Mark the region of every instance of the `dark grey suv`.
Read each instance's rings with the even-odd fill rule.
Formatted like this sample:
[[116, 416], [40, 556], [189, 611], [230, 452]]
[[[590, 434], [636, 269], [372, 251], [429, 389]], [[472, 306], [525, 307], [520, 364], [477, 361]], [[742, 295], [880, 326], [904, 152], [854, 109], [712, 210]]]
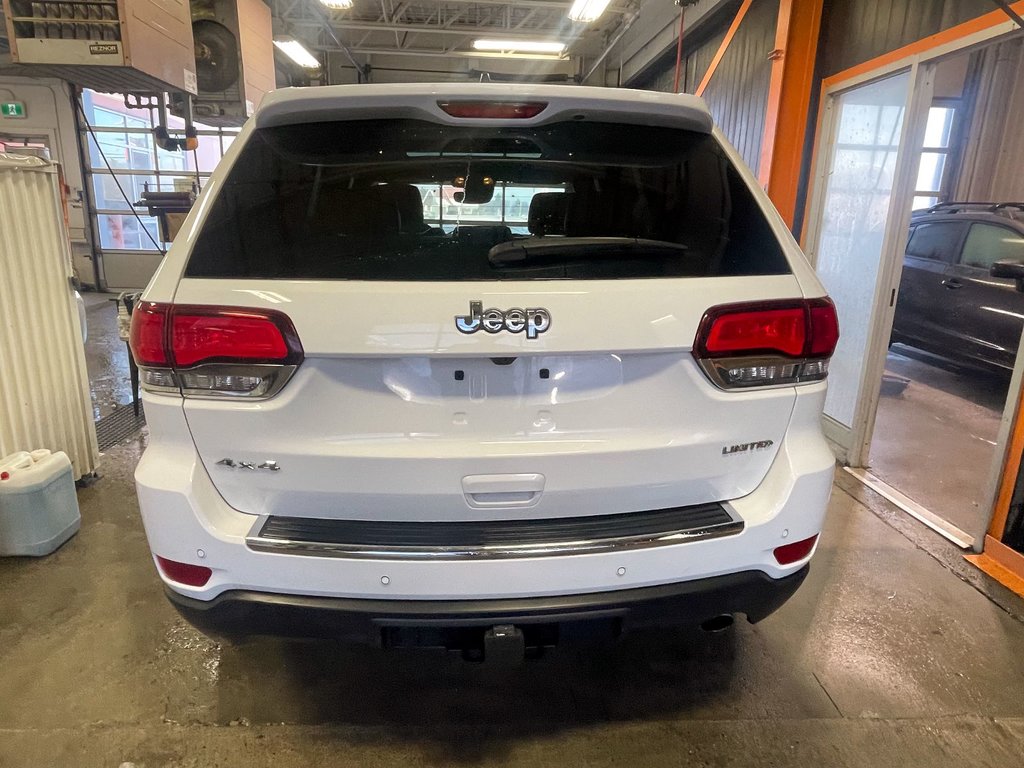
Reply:
[[1004, 371], [1012, 370], [1024, 323], [1024, 203], [986, 203], [958, 202], [941, 204], [912, 215], [891, 341], [912, 346], [963, 364]]

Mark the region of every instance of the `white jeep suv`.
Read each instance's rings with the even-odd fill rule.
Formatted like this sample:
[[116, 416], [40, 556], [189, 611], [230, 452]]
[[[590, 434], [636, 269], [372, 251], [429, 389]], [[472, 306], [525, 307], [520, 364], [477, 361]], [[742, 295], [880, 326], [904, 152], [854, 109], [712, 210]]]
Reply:
[[839, 334], [834, 307], [755, 178], [715, 128], [703, 102], [692, 96], [585, 87], [463, 84], [329, 87], [281, 90], [268, 96], [218, 166], [133, 315], [131, 345], [141, 371], [151, 440], [135, 474], [146, 533], [168, 596], [189, 621], [214, 634], [317, 634], [384, 642], [481, 643], [497, 637], [528, 645], [547, 642], [568, 622], [602, 622], [617, 631], [653, 624], [700, 623], [740, 612], [756, 622], [782, 605], [804, 580], [829, 498], [834, 461], [819, 426], [828, 364]]

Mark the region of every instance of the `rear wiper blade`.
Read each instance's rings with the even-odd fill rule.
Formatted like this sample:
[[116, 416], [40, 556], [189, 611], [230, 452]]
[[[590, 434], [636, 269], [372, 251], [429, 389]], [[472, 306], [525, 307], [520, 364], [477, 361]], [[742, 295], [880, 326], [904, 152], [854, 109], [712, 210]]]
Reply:
[[546, 237], [510, 241], [496, 245], [489, 250], [488, 259], [491, 266], [524, 264], [531, 261], [567, 259], [575, 257], [613, 258], [630, 257], [647, 257], [661, 255], [679, 254], [688, 251], [687, 245], [652, 239], [617, 237]]

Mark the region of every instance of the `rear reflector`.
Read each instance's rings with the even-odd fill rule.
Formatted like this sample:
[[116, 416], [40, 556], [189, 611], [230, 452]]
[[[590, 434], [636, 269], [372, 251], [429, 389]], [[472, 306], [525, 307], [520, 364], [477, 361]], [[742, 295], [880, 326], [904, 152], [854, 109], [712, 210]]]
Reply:
[[777, 562], [781, 565], [788, 565], [799, 561], [807, 557], [813, 549], [818, 537], [817, 534], [812, 537], [775, 548], [773, 552]]
[[161, 571], [169, 580], [190, 586], [201, 587], [205, 585], [212, 576], [211, 568], [171, 560], [158, 556], [156, 558]]
[[475, 119], [529, 119], [539, 114], [549, 105], [545, 102], [488, 102], [466, 101], [442, 101], [437, 104], [444, 112], [456, 118]]
[[807, 300], [790, 300], [717, 306], [708, 310], [701, 322], [693, 348], [693, 354], [713, 382], [724, 389], [786, 385], [825, 379], [828, 371], [828, 358], [832, 355], [839, 337], [838, 323], [834, 306], [828, 298]]

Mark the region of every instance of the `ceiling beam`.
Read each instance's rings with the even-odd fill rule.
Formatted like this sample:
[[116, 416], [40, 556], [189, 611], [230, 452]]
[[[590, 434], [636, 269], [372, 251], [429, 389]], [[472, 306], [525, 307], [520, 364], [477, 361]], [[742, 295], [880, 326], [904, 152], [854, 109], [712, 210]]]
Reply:
[[[314, 0], [267, 0], [275, 12], [275, 24], [282, 21], [291, 32], [313, 44], [319, 51], [340, 50], [361, 69], [355, 58], [381, 54], [432, 57], [498, 58], [502, 54], [487, 54], [470, 49], [471, 40], [481, 37], [495, 37], [512, 40], [559, 37], [572, 47], [591, 28], [569, 22], [566, 16], [570, 3], [539, 0], [438, 0], [376, 0], [374, 13], [353, 18], [355, 11], [329, 12]], [[618, 0], [619, 8], [609, 8], [620, 16], [611, 18], [611, 38], [628, 21], [634, 20], [635, 11], [630, 3]], [[512, 57], [528, 60], [559, 60], [535, 54], [518, 54]], [[523, 9], [518, 15], [512, 12], [517, 9]]]
[[[387, 8], [391, 4], [391, 0], [381, 0], [381, 4], [383, 11], [384, 22], [392, 24], [398, 16], [395, 14], [393, 6], [390, 15]], [[402, 48], [403, 46], [401, 36], [397, 28], [394, 32], [395, 42], [396, 48]]]
[[361, 78], [366, 78], [368, 71], [365, 64], [357, 61], [351, 48], [337, 36], [328, 18], [325, 10], [314, 0], [308, 0], [306, 6], [312, 9], [313, 15], [320, 17], [320, 25], [321, 31], [326, 32], [336, 45], [346, 56], [359, 73]]
[[536, 14], [538, 9], [533, 8], [523, 17], [513, 29], [516, 30], [520, 29], [526, 25]]
[[[351, 49], [354, 54], [373, 55], [400, 55], [430, 57], [489, 58], [514, 59], [557, 62], [568, 60], [563, 57], [546, 56], [541, 54], [517, 54], [484, 52], [471, 50], [441, 49], [416, 49], [410, 48], [396, 49], [384, 47], [357, 47]], [[325, 50], [332, 50], [326, 47]]]
[[625, 20], [616, 33], [607, 43], [604, 49], [595, 59], [589, 69], [580, 80], [580, 84], [585, 84], [615, 47], [630, 28], [639, 16], [639, 11]]
[[[462, 8], [444, 22], [443, 26], [450, 27], [463, 16], [465, 12], [465, 8]], [[440, 13], [439, 16], [440, 19]]]
[[[443, 0], [437, 5], [450, 5], [507, 6], [519, 8], [531, 8], [546, 9], [559, 12], [563, 14], [567, 13], [571, 6], [571, 2], [548, 2], [543, 0]], [[630, 8], [624, 5], [620, 6], [610, 5], [605, 13], [624, 14], [630, 12]], [[352, 11], [341, 11], [335, 15], [335, 20], [341, 22], [341, 14], [350, 14]], [[421, 0], [420, 4], [427, 6], [432, 4]]]
[[[502, 38], [515, 39], [515, 35], [509, 35], [509, 30], [502, 26], [488, 26], [462, 25], [451, 27], [439, 27], [432, 24], [410, 23], [346, 22], [334, 26], [339, 32], [354, 31], [372, 31], [389, 33], [396, 32], [406, 32], [415, 34], [472, 35], [480, 36], [489, 34], [502, 36]], [[540, 34], [553, 33], [560, 30], [557, 26], [547, 28], [532, 28], [529, 30]], [[311, 25], [316, 22], [302, 22]]]
[[405, 1], [407, 2], [402, 2], [397, 6], [392, 15], [392, 21], [399, 21], [412, 4], [410, 0]]

